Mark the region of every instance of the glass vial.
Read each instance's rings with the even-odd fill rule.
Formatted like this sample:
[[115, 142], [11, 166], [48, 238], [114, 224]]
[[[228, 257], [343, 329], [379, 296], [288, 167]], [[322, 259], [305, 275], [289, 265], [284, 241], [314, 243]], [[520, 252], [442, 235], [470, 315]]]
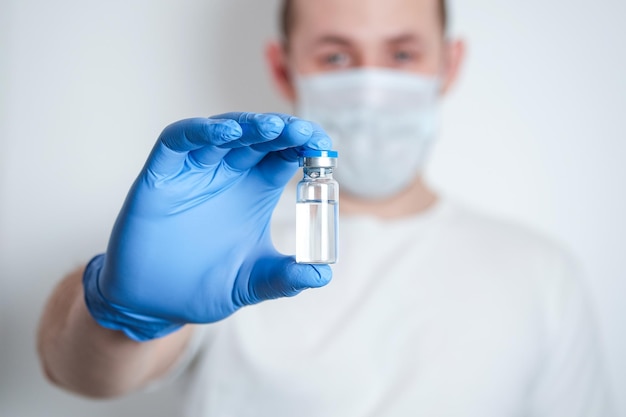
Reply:
[[331, 264], [337, 261], [337, 228], [339, 191], [338, 184], [333, 178], [332, 174], [337, 162], [337, 151], [307, 150], [300, 154], [299, 164], [303, 169], [303, 179], [297, 184], [296, 219], [296, 262], [310, 264]]

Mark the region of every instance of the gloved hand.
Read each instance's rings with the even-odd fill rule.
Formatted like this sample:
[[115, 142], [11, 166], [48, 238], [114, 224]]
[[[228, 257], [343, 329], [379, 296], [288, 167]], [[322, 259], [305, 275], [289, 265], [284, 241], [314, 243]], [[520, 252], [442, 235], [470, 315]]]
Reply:
[[165, 128], [128, 195], [113, 229], [106, 254], [97, 256], [89, 264], [83, 276], [86, 303], [93, 317], [104, 327], [123, 331], [130, 338], [140, 341], [161, 337], [176, 330], [186, 323], [209, 323], [223, 319], [243, 306], [274, 298], [295, 295], [304, 289], [326, 285], [332, 276], [327, 265], [299, 265], [292, 257], [279, 254], [272, 245], [270, 234], [270, 218], [284, 187], [298, 168], [297, 153], [304, 148], [329, 150], [332, 142], [318, 126], [294, 117], [272, 114], [231, 113], [210, 118], [199, 118], [180, 121]]

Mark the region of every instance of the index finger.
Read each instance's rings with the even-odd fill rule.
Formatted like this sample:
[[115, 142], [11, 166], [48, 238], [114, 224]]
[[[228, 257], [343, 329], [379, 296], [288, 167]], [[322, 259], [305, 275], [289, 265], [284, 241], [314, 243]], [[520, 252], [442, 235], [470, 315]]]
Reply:
[[281, 134], [285, 126], [283, 119], [273, 114], [244, 112], [232, 112], [211, 117], [212, 119], [223, 120], [231, 120], [237, 123], [242, 129], [242, 135], [238, 139], [224, 143], [219, 147], [228, 148], [238, 148], [247, 147], [251, 145], [276, 140]]
[[280, 121], [284, 127], [280, 135], [272, 140], [245, 147], [234, 149], [224, 158], [224, 162], [233, 170], [242, 171], [250, 169], [266, 157], [268, 153], [285, 149], [290, 147], [299, 146], [307, 142], [310, 138], [313, 132], [311, 124], [291, 116], [283, 115], [266, 115]]
[[243, 134], [242, 129], [235, 121], [227, 119], [192, 118], [173, 123], [166, 127], [160, 135], [148, 159], [147, 168], [153, 173], [160, 176], [166, 176], [176, 174], [182, 167], [189, 152], [205, 147], [216, 147], [240, 138]]
[[322, 128], [317, 123], [301, 119], [297, 117], [290, 115], [278, 113], [270, 113], [284, 120], [285, 128], [280, 137], [271, 142], [257, 144], [252, 146], [255, 150], [267, 152], [287, 150], [288, 148], [324, 150], [332, 150], [332, 140]]
[[[297, 150], [304, 148], [325, 150], [329, 149], [332, 144], [329, 137], [326, 134], [319, 126], [290, 115], [274, 113], [274, 117], [278, 117], [284, 122], [284, 128], [280, 136], [273, 140], [233, 150], [223, 159], [231, 168], [240, 171], [250, 169], [263, 160], [267, 154], [274, 152], [286, 152], [293, 150], [291, 159], [285, 157], [276, 161], [282, 161], [288, 163], [297, 160]], [[279, 165], [274, 168], [279, 169]]]

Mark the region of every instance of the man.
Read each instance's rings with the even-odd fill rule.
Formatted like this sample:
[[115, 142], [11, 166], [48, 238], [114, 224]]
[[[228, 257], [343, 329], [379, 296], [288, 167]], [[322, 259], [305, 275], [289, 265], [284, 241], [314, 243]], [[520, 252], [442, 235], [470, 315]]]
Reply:
[[[610, 412], [584, 293], [570, 260], [557, 246], [519, 228], [482, 217], [436, 195], [421, 179], [426, 153], [435, 135], [437, 103], [453, 84], [462, 61], [464, 45], [445, 37], [445, 4], [436, 0], [291, 0], [285, 4], [284, 43], [269, 45], [267, 57], [280, 93], [295, 104], [299, 114], [322, 124], [340, 152], [337, 177], [341, 185], [340, 259], [331, 284], [314, 292], [303, 289], [326, 286], [332, 274], [326, 265], [299, 265], [283, 253], [292, 253], [293, 220], [288, 213], [295, 204], [288, 187], [277, 209], [278, 200], [297, 167], [298, 152], [304, 149], [330, 150], [332, 141], [317, 125], [285, 115], [232, 113], [207, 119], [190, 119], [169, 125], [162, 133], [120, 212], [106, 252], [63, 280], [50, 299], [39, 331], [39, 352], [47, 376], [60, 386], [88, 396], [109, 397], [123, 394], [182, 371], [193, 361], [188, 406], [190, 416], [357, 416], [439, 415], [444, 416], [608, 416]], [[276, 298], [281, 299], [245, 308], [241, 307]]]

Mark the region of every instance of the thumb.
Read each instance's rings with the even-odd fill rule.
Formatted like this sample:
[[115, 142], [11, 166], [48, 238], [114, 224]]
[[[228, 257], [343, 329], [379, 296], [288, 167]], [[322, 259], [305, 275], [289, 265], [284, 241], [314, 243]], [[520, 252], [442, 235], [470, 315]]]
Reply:
[[249, 280], [249, 284], [246, 289], [248, 294], [240, 294], [242, 304], [253, 304], [270, 299], [295, 296], [305, 289], [321, 287], [329, 283], [332, 277], [332, 269], [327, 265], [296, 264], [295, 257], [275, 256], [273, 257], [259, 259], [252, 268]]

